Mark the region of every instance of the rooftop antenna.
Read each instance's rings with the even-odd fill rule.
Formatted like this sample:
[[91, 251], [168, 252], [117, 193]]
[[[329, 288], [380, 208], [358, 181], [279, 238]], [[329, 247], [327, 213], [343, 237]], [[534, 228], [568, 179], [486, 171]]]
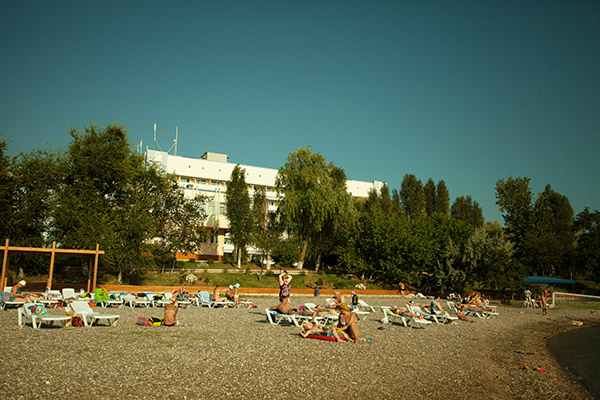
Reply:
[[178, 126], [176, 126], [176, 133], [175, 138], [171, 147], [167, 152], [168, 153], [172, 150], [170, 149], [174, 149], [174, 154], [172, 155], [177, 155], [177, 150], [178, 132]]
[[154, 135], [153, 146], [153, 150], [155, 150], [158, 145], [159, 150], [162, 151], [162, 150], [157, 140], [157, 125], [158, 124], [154, 123]]

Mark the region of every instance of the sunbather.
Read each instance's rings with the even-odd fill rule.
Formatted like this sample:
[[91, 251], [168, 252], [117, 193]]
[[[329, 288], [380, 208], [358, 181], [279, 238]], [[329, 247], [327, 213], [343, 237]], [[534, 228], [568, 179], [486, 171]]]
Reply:
[[443, 309], [440, 302], [440, 296], [436, 294], [436, 297], [431, 301], [430, 306], [430, 310], [432, 314], [448, 316], [449, 314], [445, 311]]
[[407, 308], [403, 307], [397, 307], [391, 310], [394, 314], [411, 318], [415, 317], [416, 315], [408, 310]]
[[528, 289], [527, 288], [524, 292], [525, 300], [527, 308], [533, 308], [532, 296], [532, 292]]
[[30, 297], [21, 293], [23, 288], [27, 285], [25, 280], [20, 280], [17, 284], [13, 286], [11, 290], [10, 297], [7, 301], [16, 302], [31, 303], [32, 301]]
[[220, 283], [216, 283], [213, 293], [213, 301], [216, 302], [226, 302], [227, 300], [227, 298], [222, 296], [221, 293]]
[[351, 312], [347, 304], [343, 302], [339, 307], [340, 314], [337, 327], [331, 331], [337, 342], [344, 340], [352, 341], [358, 343], [360, 339], [360, 334], [359, 330], [357, 326], [357, 318], [355, 314]]
[[284, 272], [284, 273], [280, 274], [279, 277], [279, 281], [280, 289], [279, 298], [280, 302], [285, 298], [289, 298], [291, 294], [291, 287], [290, 283], [292, 279], [292, 277], [288, 274]]
[[179, 324], [177, 320], [177, 311], [178, 313], [177, 298], [173, 296], [170, 300], [169, 304], [165, 306], [164, 318], [163, 325], [170, 326], [178, 326]]
[[300, 333], [300, 335], [306, 338], [307, 336], [312, 335], [319, 335], [328, 336], [327, 331], [324, 330], [320, 325], [306, 321], [302, 323], [303, 332]]
[[293, 315], [312, 315], [314, 319], [318, 312], [304, 311], [292, 308], [291, 303], [289, 298], [284, 298], [279, 305], [269, 308], [272, 310], [278, 311], [279, 313]]
[[494, 309], [472, 304], [456, 304], [457, 308], [464, 311], [473, 311], [477, 312], [494, 313], [495, 311]]
[[344, 297], [341, 293], [340, 291], [336, 290], [332, 299], [331, 299], [321, 307], [326, 308], [339, 308], [339, 306], [343, 303], [345, 303]]
[[[228, 300], [234, 302], [234, 307], [237, 308], [239, 307], [239, 303], [240, 301], [238, 291], [240, 286], [239, 283], [238, 284], [229, 286], [229, 290], [226, 291], [225, 295]], [[248, 302], [250, 301], [249, 297], [248, 299], [241, 299], [241, 301]]]

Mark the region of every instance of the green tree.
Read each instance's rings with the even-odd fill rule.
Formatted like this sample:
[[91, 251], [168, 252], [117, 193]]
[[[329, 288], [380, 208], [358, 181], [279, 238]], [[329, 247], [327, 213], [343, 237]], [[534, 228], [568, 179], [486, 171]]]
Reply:
[[256, 247], [262, 251], [262, 258], [266, 261], [267, 269], [270, 269], [272, 261], [272, 252], [274, 247], [279, 240], [282, 233], [278, 222], [276, 213], [270, 211], [264, 187], [255, 188], [252, 205], [252, 212], [254, 221], [253, 242]]
[[403, 206], [404, 215], [409, 219], [417, 218], [426, 214], [426, 202], [422, 182], [416, 178], [414, 174], [406, 174], [403, 179], [401, 187], [400, 196]]
[[73, 129], [69, 132], [72, 138], [65, 160], [65, 174], [57, 194], [58, 201], [53, 218], [53, 234], [64, 247], [77, 248], [93, 248], [97, 242], [106, 253], [100, 260], [105, 265], [117, 269], [120, 277], [123, 272], [128, 276], [137, 275], [143, 262], [142, 256], [150, 243], [167, 243], [182, 251], [186, 251], [184, 244], [193, 242], [196, 238], [177, 240], [175, 230], [187, 225], [196, 225], [189, 231], [198, 232], [202, 214], [195, 218], [190, 217], [191, 213], [200, 212], [197, 204], [191, 205], [183, 199], [179, 189], [157, 168], [146, 165], [142, 155], [132, 152], [124, 127], [109, 124], [105, 129], [93, 125], [82, 130]]
[[534, 268], [537, 273], [543, 275], [552, 275], [559, 274], [565, 277], [572, 277], [572, 260], [574, 253], [575, 240], [574, 231], [574, 213], [567, 197], [554, 191], [548, 184], [544, 191], [537, 196], [531, 215], [530, 231], [526, 232], [522, 247], [523, 251], [523, 261], [528, 265]]
[[309, 147], [299, 149], [288, 155], [286, 162], [279, 170], [276, 180], [277, 192], [283, 195], [279, 206], [282, 214], [287, 220], [287, 226], [302, 239], [302, 248], [300, 252], [297, 268], [302, 270], [307, 252], [310, 239], [321, 231], [326, 221], [340, 214], [340, 209], [346, 206], [340, 203], [341, 199], [347, 200], [348, 196], [345, 190], [345, 184], [343, 194], [339, 192], [340, 188], [335, 185], [332, 176], [332, 165], [328, 165], [322, 155], [318, 153], [312, 153]]
[[450, 206], [449, 193], [444, 180], [439, 180], [436, 186], [435, 211], [435, 216], [448, 216], [449, 214]]
[[425, 214], [429, 217], [434, 217], [436, 209], [436, 187], [434, 181], [430, 177], [425, 185], [424, 184], [423, 190], [425, 201]]
[[578, 264], [589, 277], [597, 282], [600, 282], [600, 212], [597, 210], [590, 212], [587, 206], [583, 211], [578, 214], [575, 221], [575, 228], [578, 233], [577, 242], [577, 258]]
[[483, 226], [484, 220], [482, 210], [478, 202], [473, 200], [469, 194], [465, 197], [457, 197], [451, 208], [451, 214], [453, 218], [466, 222], [474, 227], [479, 227]]
[[530, 231], [531, 225], [532, 199], [532, 193], [529, 187], [530, 178], [526, 177], [520, 177], [514, 178], [510, 175], [509, 178], [498, 180], [496, 184], [496, 202], [502, 214], [508, 239], [515, 243], [515, 253], [517, 258], [521, 259], [522, 255], [522, 249], [526, 234]]
[[237, 261], [238, 268], [241, 268], [241, 263], [242, 255], [251, 239], [253, 224], [251, 209], [251, 203], [245, 178], [245, 171], [238, 163], [232, 171], [230, 179], [227, 183], [226, 202], [226, 214], [229, 219], [229, 228], [232, 241], [235, 247], [234, 254], [234, 261]]

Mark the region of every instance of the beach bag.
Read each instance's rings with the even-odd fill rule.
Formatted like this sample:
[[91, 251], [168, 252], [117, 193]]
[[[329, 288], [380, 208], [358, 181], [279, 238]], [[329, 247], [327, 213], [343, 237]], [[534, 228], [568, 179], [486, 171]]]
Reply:
[[162, 321], [160, 318], [154, 317], [150, 317], [148, 320], [150, 326], [158, 326], [162, 325]]
[[136, 323], [137, 325], [144, 326], [149, 326], [149, 319], [146, 317], [138, 317], [138, 321]]
[[73, 316], [71, 320], [71, 326], [76, 327], [80, 327], [84, 325], [82, 320], [81, 317], [77, 316]]

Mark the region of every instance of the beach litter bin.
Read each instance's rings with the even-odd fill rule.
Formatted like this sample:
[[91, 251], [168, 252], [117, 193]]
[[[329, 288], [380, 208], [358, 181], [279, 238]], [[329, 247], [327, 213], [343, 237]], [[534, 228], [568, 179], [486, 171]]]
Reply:
[[314, 292], [314, 296], [316, 297], [320, 295], [320, 289], [318, 288], [316, 288]]

